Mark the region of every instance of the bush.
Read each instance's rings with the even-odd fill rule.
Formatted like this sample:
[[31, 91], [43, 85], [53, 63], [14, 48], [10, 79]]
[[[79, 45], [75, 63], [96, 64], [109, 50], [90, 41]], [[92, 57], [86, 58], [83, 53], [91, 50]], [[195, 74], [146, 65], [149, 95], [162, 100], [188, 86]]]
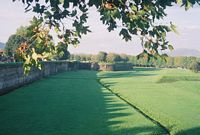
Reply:
[[190, 70], [191, 70], [196, 73], [198, 72], [200, 67], [198, 62], [192, 62], [190, 66]]

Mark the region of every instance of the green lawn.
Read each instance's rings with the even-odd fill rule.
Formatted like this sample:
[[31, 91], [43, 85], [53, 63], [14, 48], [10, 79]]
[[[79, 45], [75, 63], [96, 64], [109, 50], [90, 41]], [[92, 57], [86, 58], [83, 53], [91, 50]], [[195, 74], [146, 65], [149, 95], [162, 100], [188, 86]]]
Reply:
[[[5, 95], [0, 97], [0, 135], [128, 135], [161, 134], [166, 134], [163, 130], [135, 110], [106, 89], [101, 86], [97, 81], [97, 72], [89, 71], [76, 71], [72, 72], [68, 72], [40, 80], [32, 84], [25, 86]], [[129, 84], [126, 89], [126, 93], [132, 95], [128, 98], [133, 98], [131, 89], [135, 85], [140, 85], [138, 84]], [[132, 79], [134, 80], [134, 77], [129, 78], [128, 77], [115, 80], [120, 82], [120, 81]], [[120, 90], [123, 86], [116, 84], [117, 88], [119, 88], [119, 92], [124, 92]], [[145, 102], [139, 99], [139, 94], [134, 101], [142, 101], [141, 104]], [[107, 81], [113, 81], [111, 79]]]
[[161, 123], [170, 130], [171, 134], [182, 135], [200, 135], [200, 74], [194, 73], [188, 70], [168, 69], [141, 68], [140, 68], [136, 68], [132, 71], [106, 72], [101, 72], [97, 75], [101, 78], [101, 82], [108, 87], [112, 89], [113, 92], [118, 94], [124, 98], [132, 104], [139, 108], [148, 115]]

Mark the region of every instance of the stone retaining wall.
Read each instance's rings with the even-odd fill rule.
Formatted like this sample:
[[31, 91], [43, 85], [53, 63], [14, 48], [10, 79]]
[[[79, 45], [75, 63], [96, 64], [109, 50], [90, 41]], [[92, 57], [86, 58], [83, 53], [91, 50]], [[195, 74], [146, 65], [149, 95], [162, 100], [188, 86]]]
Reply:
[[34, 68], [31, 70], [28, 76], [24, 75], [23, 71], [23, 67], [22, 63], [13, 63], [15, 64], [10, 63], [6, 64], [0, 64], [0, 95], [2, 95], [14, 89], [32, 82], [37, 80], [43, 77], [45, 77], [61, 72], [75, 70], [96, 70], [111, 71], [128, 70], [132, 69], [132, 64], [124, 64], [126, 63], [120, 64], [105, 64], [91, 63], [71, 62], [63, 61], [60, 61], [56, 62], [43, 62], [42, 65], [42, 70], [41, 70]]
[[19, 87], [32, 82], [39, 79], [43, 77], [47, 77], [47, 76], [55, 74], [61, 72], [66, 71], [75, 70], [79, 69], [79, 64], [76, 62], [68, 62], [65, 61], [61, 62], [43, 62], [42, 65], [43, 65], [42, 70], [41, 70], [34, 68], [30, 71], [29, 75], [24, 75], [23, 71], [23, 67], [22, 64], [18, 63], [19, 64], [6, 64], [0, 65], [0, 95], [4, 94], [15, 88]]
[[130, 63], [120, 63], [110, 64], [104, 63], [106, 64], [100, 64], [99, 66], [99, 70], [106, 71], [125, 71], [133, 69], [133, 65]]

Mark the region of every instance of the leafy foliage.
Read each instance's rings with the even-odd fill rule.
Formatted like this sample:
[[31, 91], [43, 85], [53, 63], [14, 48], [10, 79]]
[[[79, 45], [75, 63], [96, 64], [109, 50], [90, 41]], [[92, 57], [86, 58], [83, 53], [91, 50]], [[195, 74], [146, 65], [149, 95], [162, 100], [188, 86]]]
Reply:
[[[77, 45], [82, 35], [86, 34], [91, 31], [87, 25], [88, 14], [90, 10], [90, 7], [96, 7], [96, 8], [100, 14], [100, 18], [103, 24], [107, 26], [108, 31], [112, 31], [117, 29], [120, 29], [119, 35], [126, 41], [130, 41], [134, 35], [139, 36], [141, 40], [141, 44], [144, 50], [140, 57], [161, 57], [165, 59], [166, 55], [160, 55], [160, 51], [168, 49], [172, 50], [173, 48], [166, 39], [167, 33], [173, 31], [177, 33], [175, 25], [171, 23], [167, 25], [159, 24], [159, 20], [163, 19], [167, 14], [165, 12], [166, 8], [171, 6], [175, 4], [182, 6], [187, 10], [195, 4], [200, 4], [200, 0], [135, 0], [134, 1], [128, 0], [68, 0], [46, 0], [42, 1], [36, 0], [21, 0], [22, 3], [26, 4], [26, 10], [27, 12], [31, 10], [36, 13], [41, 20], [41, 23], [50, 29], [54, 29], [63, 45]], [[42, 41], [39, 39], [40, 43]]]
[[100, 51], [97, 56], [97, 61], [100, 62], [106, 62], [107, 53], [105, 52]]
[[21, 26], [21, 27], [17, 29], [16, 34], [11, 36], [8, 41], [6, 47], [6, 54], [9, 56], [15, 56], [15, 60], [24, 62], [24, 65], [25, 73], [28, 73], [31, 69], [31, 67], [36, 67], [40, 69], [41, 69], [41, 65], [39, 61], [54, 60], [65, 60], [69, 58], [68, 45], [63, 43], [64, 42], [59, 42], [56, 46], [53, 41], [53, 37], [50, 34], [50, 29], [44, 26], [42, 22], [43, 22], [43, 19], [34, 17], [29, 26], [25, 27]]
[[191, 70], [196, 73], [200, 70], [200, 64], [197, 62], [192, 62], [190, 66], [190, 70]]
[[5, 54], [10, 57], [15, 56], [17, 48], [18, 49], [20, 45], [20, 44], [26, 41], [25, 37], [24, 37], [20, 35], [14, 34], [15, 35], [11, 35], [6, 43], [5, 50]]
[[70, 54], [68, 50], [68, 46], [67, 46], [61, 42], [56, 46], [56, 59], [59, 60], [67, 60], [69, 58]]
[[120, 55], [113, 53], [109, 53], [106, 58], [106, 61], [109, 63], [115, 63], [121, 61], [121, 59]]

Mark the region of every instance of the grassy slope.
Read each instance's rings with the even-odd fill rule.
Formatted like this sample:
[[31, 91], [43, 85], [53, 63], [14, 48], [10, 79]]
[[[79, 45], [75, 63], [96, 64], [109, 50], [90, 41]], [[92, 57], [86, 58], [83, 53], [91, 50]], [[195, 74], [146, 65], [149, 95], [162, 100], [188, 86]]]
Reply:
[[116, 93], [117, 93], [141, 109], [146, 113], [166, 126], [170, 129], [172, 134], [193, 134], [200, 135], [200, 75], [193, 73], [189, 71], [173, 69], [168, 69], [158, 70], [152, 69], [138, 68], [133, 71], [115, 72], [100, 72], [98, 77], [105, 77], [100, 81], [102, 82], [110, 87]]
[[134, 110], [114, 95], [97, 83], [96, 78], [96, 72], [82, 71], [76, 72], [68, 72], [47, 78], [16, 90], [6, 95], [0, 97], [0, 135], [125, 135], [144, 134], [163, 133], [162, 129], [161, 129]]

